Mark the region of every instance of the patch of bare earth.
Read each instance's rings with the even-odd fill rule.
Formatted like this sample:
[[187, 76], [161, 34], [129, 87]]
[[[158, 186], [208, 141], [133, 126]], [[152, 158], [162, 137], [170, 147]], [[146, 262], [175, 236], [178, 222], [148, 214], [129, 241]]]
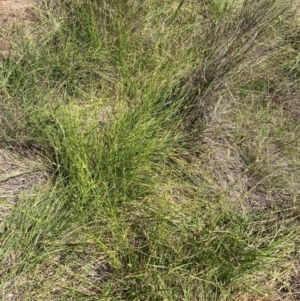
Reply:
[[0, 151], [0, 226], [16, 204], [20, 197], [33, 195], [39, 191], [45, 184], [49, 178], [48, 174], [45, 170], [44, 163], [36, 153], [25, 153], [19, 154], [15, 151], [1, 148]]
[[37, 5], [38, 0], [1, 0], [0, 3], [0, 51], [1, 57], [6, 56], [9, 52], [17, 38], [21, 28], [24, 33], [30, 33], [30, 27], [34, 20], [34, 9]]
[[290, 282], [291, 284], [291, 289], [293, 294], [295, 298], [295, 299], [293, 300], [298, 301], [300, 300], [300, 260], [298, 260], [295, 264], [295, 272]]
[[229, 117], [234, 106], [234, 101], [220, 97], [219, 101], [215, 105], [208, 108], [206, 114], [207, 121], [209, 125], [202, 138], [201, 144], [201, 148], [199, 152], [199, 159], [201, 177], [212, 187], [212, 193], [215, 194], [217, 189], [217, 194], [222, 196], [226, 199], [229, 206], [236, 209], [242, 207], [252, 210], [263, 210], [269, 207], [270, 199], [266, 194], [254, 188], [254, 182], [251, 176], [248, 172], [247, 167], [240, 154], [239, 147], [230, 133], [236, 126]]

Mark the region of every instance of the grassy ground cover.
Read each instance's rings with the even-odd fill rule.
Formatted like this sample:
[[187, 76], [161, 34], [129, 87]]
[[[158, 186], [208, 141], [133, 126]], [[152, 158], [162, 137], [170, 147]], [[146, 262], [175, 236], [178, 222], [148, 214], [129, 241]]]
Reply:
[[299, 43], [300, 24], [298, 3], [276, 0], [212, 1], [178, 1], [56, 0], [42, 2], [36, 15], [34, 35], [17, 39], [9, 55], [0, 62], [1, 103], [0, 108], [2, 125], [0, 135], [2, 145], [20, 151], [38, 152], [49, 174], [50, 182], [33, 195], [23, 194], [0, 226], [0, 292], [3, 300], [217, 300], [300, 300], [299, 245], [300, 160]]

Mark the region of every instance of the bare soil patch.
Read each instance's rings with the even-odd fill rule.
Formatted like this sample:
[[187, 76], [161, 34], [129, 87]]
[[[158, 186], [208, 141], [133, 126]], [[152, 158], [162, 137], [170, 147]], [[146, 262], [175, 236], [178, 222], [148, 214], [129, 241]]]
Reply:
[[21, 29], [25, 32], [29, 30], [29, 26], [34, 20], [34, 9], [37, 5], [38, 0], [2, 0], [0, 3], [0, 50], [5, 57], [8, 53], [11, 48], [14, 41], [17, 37], [16, 33]]
[[0, 149], [0, 227], [4, 220], [8, 215], [20, 197], [32, 195], [40, 190], [45, 184], [49, 178], [44, 166], [44, 162], [37, 155], [31, 154], [24, 154], [20, 155], [13, 151], [6, 149]]

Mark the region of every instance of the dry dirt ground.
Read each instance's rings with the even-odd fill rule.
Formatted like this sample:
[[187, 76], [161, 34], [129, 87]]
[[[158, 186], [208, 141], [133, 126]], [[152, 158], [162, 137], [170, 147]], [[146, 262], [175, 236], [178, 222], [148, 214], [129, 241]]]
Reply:
[[18, 28], [29, 29], [29, 25], [31, 24], [34, 19], [34, 12], [33, 8], [37, 5], [37, 0], [0, 0], [0, 50], [1, 56], [6, 55], [9, 51], [11, 47], [13, 42], [12, 38], [16, 32]]
[[10, 213], [11, 209], [20, 197], [25, 197], [33, 194], [42, 188], [47, 181], [48, 177], [47, 173], [45, 170], [44, 164], [39, 155], [32, 152], [31, 151], [26, 153], [23, 151], [19, 154], [15, 150], [11, 150], [7, 148], [0, 148], [0, 232], [1, 230], [1, 225], [6, 216]]

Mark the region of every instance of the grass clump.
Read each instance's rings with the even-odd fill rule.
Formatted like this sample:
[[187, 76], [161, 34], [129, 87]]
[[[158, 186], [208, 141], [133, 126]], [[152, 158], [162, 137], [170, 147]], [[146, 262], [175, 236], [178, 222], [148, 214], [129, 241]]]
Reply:
[[[282, 1], [200, 1], [148, 1], [141, 3], [134, 1], [86, 1], [41, 4], [36, 36], [24, 39], [17, 49], [1, 62], [1, 97], [0, 118], [5, 111], [1, 136], [12, 148], [38, 149], [51, 176], [51, 186], [34, 195], [21, 197], [1, 226], [0, 285], [4, 300], [59, 300], [261, 300], [296, 300], [298, 293], [297, 278], [299, 215], [299, 128], [297, 104], [298, 82], [296, 78], [295, 42], [286, 43], [286, 29], [292, 34], [298, 29], [297, 8]], [[276, 87], [281, 81], [287, 84], [287, 90]]]

